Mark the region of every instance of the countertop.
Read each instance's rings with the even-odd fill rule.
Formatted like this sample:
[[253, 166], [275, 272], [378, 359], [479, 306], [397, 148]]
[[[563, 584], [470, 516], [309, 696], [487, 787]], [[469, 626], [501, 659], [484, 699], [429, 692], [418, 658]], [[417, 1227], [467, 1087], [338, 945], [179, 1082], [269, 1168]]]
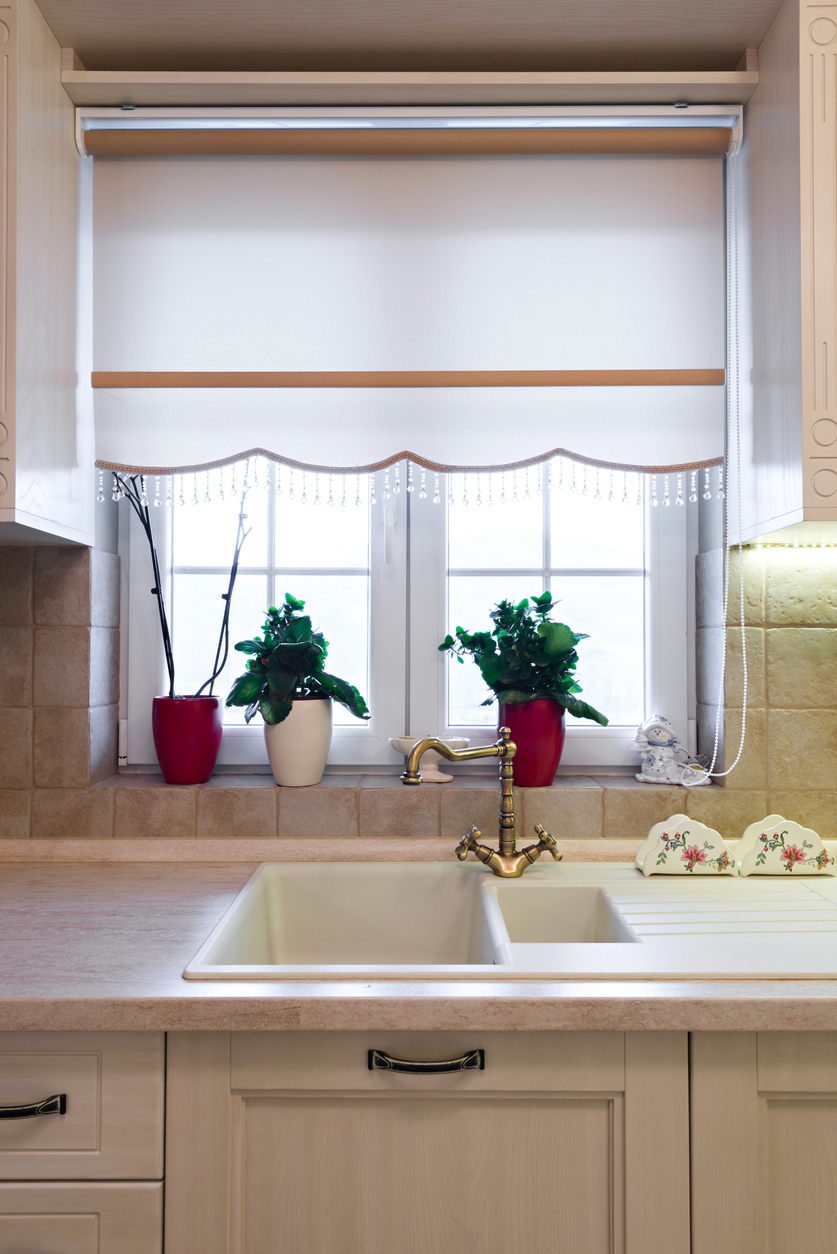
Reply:
[[837, 1030], [837, 981], [811, 980], [692, 982], [531, 982], [499, 981], [332, 983], [186, 982], [181, 973], [251, 874], [257, 864], [4, 864], [0, 870], [0, 1031], [82, 1030], [681, 1030], [703, 1031]]

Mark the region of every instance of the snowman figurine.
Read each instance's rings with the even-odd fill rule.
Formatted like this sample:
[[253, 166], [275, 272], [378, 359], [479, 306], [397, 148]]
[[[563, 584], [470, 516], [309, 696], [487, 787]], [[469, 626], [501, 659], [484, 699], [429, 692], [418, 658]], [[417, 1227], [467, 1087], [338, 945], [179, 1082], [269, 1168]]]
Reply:
[[[692, 786], [700, 786], [710, 784], [709, 778], [699, 778], [705, 768], [683, 749], [669, 720], [659, 715], [654, 715], [639, 724], [633, 749], [641, 755], [641, 770], [636, 776], [638, 781], [656, 784], [670, 784]], [[694, 782], [688, 777], [694, 772]]]

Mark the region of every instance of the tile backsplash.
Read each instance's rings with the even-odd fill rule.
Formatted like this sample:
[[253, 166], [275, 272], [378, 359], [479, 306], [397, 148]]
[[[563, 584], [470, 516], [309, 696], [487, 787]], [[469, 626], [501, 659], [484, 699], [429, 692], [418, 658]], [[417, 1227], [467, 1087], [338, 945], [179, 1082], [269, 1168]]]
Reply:
[[[0, 860], [3, 840], [66, 841], [66, 855], [52, 845], [50, 855], [71, 859], [73, 840], [172, 841], [202, 842], [358, 838], [456, 841], [473, 822], [493, 841], [497, 819], [497, 788], [484, 777], [458, 777], [453, 784], [404, 789], [393, 776], [328, 776], [320, 787], [278, 790], [269, 775], [216, 776], [207, 786], [170, 788], [157, 777], [117, 775], [119, 563], [115, 554], [82, 547], [0, 547]], [[744, 559], [748, 678], [747, 742], [741, 762], [723, 786], [695, 790], [641, 785], [628, 776], [560, 777], [550, 789], [518, 789], [518, 834], [528, 842], [534, 822], [541, 822], [558, 837], [592, 842], [619, 839], [634, 842], [674, 811], [684, 811], [732, 838], [770, 811], [779, 811], [837, 840], [837, 550], [745, 550]], [[718, 550], [699, 556], [696, 583], [698, 707], [701, 751], [711, 750], [722, 641], [722, 552]], [[729, 626], [721, 748], [728, 766], [737, 752], [743, 690], [740, 627]], [[729, 619], [733, 624], [738, 613], [737, 556], [733, 554]]]

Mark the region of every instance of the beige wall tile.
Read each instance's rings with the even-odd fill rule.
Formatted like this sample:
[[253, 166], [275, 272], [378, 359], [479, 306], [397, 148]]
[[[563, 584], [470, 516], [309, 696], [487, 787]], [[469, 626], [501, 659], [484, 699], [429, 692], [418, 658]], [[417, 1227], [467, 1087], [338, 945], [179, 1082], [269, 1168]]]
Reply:
[[34, 634], [33, 703], [36, 708], [79, 708], [88, 706], [90, 681], [90, 648], [89, 629], [84, 627], [37, 627]]
[[[440, 833], [442, 837], [456, 843], [465, 835], [471, 825], [477, 826], [488, 844], [497, 844], [499, 829], [500, 793], [499, 784], [491, 784], [486, 780], [485, 786], [425, 785], [437, 788], [440, 794]], [[518, 834], [522, 831], [523, 815], [523, 790], [514, 788], [515, 823]]]
[[764, 816], [775, 813], [813, 829], [825, 840], [837, 840], [837, 792], [815, 791], [795, 791], [769, 790], [767, 794], [767, 803]]
[[91, 706], [115, 705], [119, 700], [119, 631], [108, 628], [92, 627], [90, 631], [89, 692], [89, 702]]
[[812, 549], [799, 552], [793, 549], [773, 549], [765, 552], [766, 576], [766, 623], [775, 626], [796, 625], [837, 626], [837, 551]]
[[117, 771], [118, 731], [118, 705], [93, 707], [89, 711], [89, 782], [93, 784], [101, 782], [110, 777]]
[[33, 549], [29, 547], [0, 547], [0, 624], [7, 626], [29, 626], [32, 622]]
[[[746, 627], [748, 683], [747, 706], [761, 708], [765, 706], [765, 633], [761, 627]], [[725, 703], [729, 706], [741, 706], [743, 702], [743, 670], [740, 627], [728, 627], [725, 681]], [[717, 701], [717, 690], [711, 701]]]
[[36, 548], [34, 556], [34, 581], [33, 592], [34, 622], [39, 625], [62, 626], [88, 626], [90, 622], [90, 550], [83, 547], [56, 547], [47, 546]]
[[28, 838], [30, 833], [30, 794], [27, 790], [0, 790], [0, 839], [17, 839]]
[[359, 787], [319, 786], [309, 788], [279, 788], [277, 794], [278, 818], [278, 836], [288, 839], [303, 839], [307, 837], [326, 837], [353, 838], [358, 836]]
[[665, 786], [645, 785], [640, 789], [609, 787], [604, 790], [604, 835], [609, 838], [645, 838], [653, 824], [664, 821], [675, 813], [685, 813], [686, 797], [687, 790], [676, 786]]
[[197, 838], [218, 838], [271, 838], [277, 835], [275, 788], [227, 788], [199, 788], [197, 795]]
[[766, 663], [769, 706], [775, 709], [837, 708], [837, 628], [799, 628], [787, 627], [778, 629], [769, 629], [766, 633]]
[[31, 834], [33, 838], [110, 838], [113, 834], [114, 791], [105, 789], [37, 789], [32, 796]]
[[712, 786], [687, 790], [685, 813], [715, 830], [727, 841], [738, 841], [748, 825], [765, 817], [768, 812], [765, 792], [758, 791], [740, 791]]
[[697, 555], [695, 574], [696, 621], [697, 627], [718, 627], [723, 625], [723, 550], [719, 548]]
[[[696, 637], [696, 693], [699, 702], [714, 706], [718, 699], [724, 644], [724, 633], [722, 627], [697, 628]], [[764, 678], [764, 630], [759, 627], [746, 627], [748, 682], [748, 705], [762, 707], [765, 703]], [[741, 628], [729, 626], [726, 633], [726, 663], [724, 679], [725, 703], [729, 706], [741, 706], [743, 694], [743, 668], [741, 648]]]
[[28, 707], [31, 700], [32, 643], [32, 630], [28, 627], [10, 627], [0, 626], [0, 707]]
[[33, 768], [35, 786], [45, 788], [85, 788], [89, 781], [88, 713], [87, 709], [39, 709], [34, 711]]
[[555, 838], [559, 843], [562, 838], [570, 839], [601, 838], [604, 833], [604, 790], [600, 788], [551, 788], [523, 788], [523, 823], [518, 825], [518, 845], [528, 844], [537, 839], [533, 829], [536, 823], [542, 824]]
[[397, 787], [361, 787], [359, 794], [359, 835], [363, 838], [411, 837], [422, 838], [437, 838], [440, 833], [440, 802], [439, 787], [433, 785], [403, 786]]
[[115, 811], [114, 834], [117, 838], [194, 838], [196, 831], [196, 788], [162, 786], [147, 788], [140, 787], [115, 790]]
[[[762, 550], [744, 549], [743, 554], [745, 618], [746, 625], [762, 626], [765, 616], [765, 562]], [[729, 589], [727, 611], [727, 623], [731, 625], [740, 624], [741, 615], [740, 602], [739, 557], [737, 549], [732, 549], [729, 555]]]
[[[746, 714], [746, 731], [745, 742], [741, 758], [734, 770], [725, 778], [724, 785], [725, 789], [762, 791], [767, 785], [766, 713], [764, 709], [748, 708]], [[725, 710], [724, 753], [724, 770], [730, 769], [738, 754], [740, 743], [742, 710], [734, 708]]]
[[837, 789], [837, 710], [774, 710], [768, 711], [767, 726], [768, 777], [771, 790], [811, 789], [817, 791]]
[[[715, 734], [717, 711], [717, 705], [700, 703], [697, 706], [697, 727], [698, 753], [712, 756], [715, 742]], [[719, 728], [719, 744], [717, 762], [722, 764], [724, 751], [724, 719], [722, 710]]]
[[119, 628], [120, 580], [120, 560], [116, 554], [93, 548], [90, 552], [90, 596], [91, 624], [96, 627], [111, 628]]
[[19, 789], [30, 787], [32, 780], [32, 714], [30, 710], [14, 709], [0, 709], [0, 788]]

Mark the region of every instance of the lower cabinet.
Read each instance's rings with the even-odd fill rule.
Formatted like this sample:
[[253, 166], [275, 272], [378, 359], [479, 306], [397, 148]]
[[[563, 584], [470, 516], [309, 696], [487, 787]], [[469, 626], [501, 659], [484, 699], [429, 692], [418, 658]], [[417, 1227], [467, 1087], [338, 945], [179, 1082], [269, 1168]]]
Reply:
[[731, 1033], [693, 1034], [691, 1045], [692, 1222], [694, 1254], [833, 1254], [837, 1247], [837, 1032], [801, 1032], [797, 1033]]
[[163, 1186], [161, 1182], [107, 1184], [73, 1183], [0, 1184], [0, 1251], [4, 1254], [155, 1254], [160, 1251], [163, 1207]]
[[[170, 1034], [168, 1040], [166, 1254], [613, 1254], [689, 1254], [688, 1040], [679, 1033], [292, 1033]], [[412, 1075], [386, 1066], [386, 1058], [419, 1063], [459, 1059], [482, 1049], [484, 1067]], [[384, 1054], [384, 1069], [369, 1069], [370, 1050]]]
[[163, 1199], [163, 1140], [165, 1044], [163, 1033], [0, 1033], [0, 1254], [160, 1254], [162, 1247]]

